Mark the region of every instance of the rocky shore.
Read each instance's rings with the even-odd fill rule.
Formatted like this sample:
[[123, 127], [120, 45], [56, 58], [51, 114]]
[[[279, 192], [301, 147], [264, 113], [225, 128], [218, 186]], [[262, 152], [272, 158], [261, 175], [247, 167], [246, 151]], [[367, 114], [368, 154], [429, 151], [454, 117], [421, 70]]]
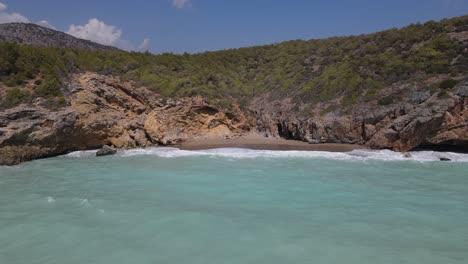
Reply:
[[201, 97], [171, 99], [165, 98], [144, 87], [138, 87], [133, 83], [123, 81], [116, 77], [87, 72], [73, 75], [68, 81], [65, 95], [67, 106], [56, 110], [45, 109], [40, 98], [31, 104], [0, 111], [0, 165], [12, 165], [34, 159], [59, 155], [70, 151], [97, 148], [107, 145], [120, 149], [139, 148], [160, 145], [174, 145], [196, 138], [211, 138], [217, 139], [234, 138], [255, 132], [264, 137], [296, 140], [313, 144], [325, 143], [348, 144], [376, 149], [392, 149], [398, 151], [406, 151], [416, 148], [428, 148], [443, 147], [455, 150], [468, 151], [468, 81], [462, 81], [454, 88], [443, 95], [422, 91], [407, 85], [390, 87], [380, 93], [398, 93], [403, 100], [382, 107], [373, 101], [358, 104], [347, 109], [333, 108], [335, 101], [319, 103], [312, 109], [307, 109], [308, 105], [296, 102], [292, 98], [273, 99], [268, 95], [253, 98], [247, 106], [241, 107], [236, 103], [228, 110], [217, 107]]
[[[394, 94], [403, 99], [389, 105], [379, 105], [376, 100], [357, 104], [351, 107], [344, 114], [339, 105], [339, 100], [318, 104], [313, 110], [307, 110], [305, 105], [291, 103], [292, 99], [288, 98], [271, 102], [268, 98], [256, 98], [252, 104], [257, 120], [256, 129], [263, 132], [270, 137], [280, 137], [308, 142], [312, 144], [323, 143], [337, 143], [365, 145], [373, 149], [390, 149], [403, 152], [418, 148], [440, 148], [465, 152], [468, 152], [468, 82], [464, 81], [450, 91], [443, 94], [439, 93], [432, 94], [428, 91], [422, 90], [406, 85], [396, 85], [381, 92], [380, 98]], [[334, 111], [326, 111], [337, 106]]]

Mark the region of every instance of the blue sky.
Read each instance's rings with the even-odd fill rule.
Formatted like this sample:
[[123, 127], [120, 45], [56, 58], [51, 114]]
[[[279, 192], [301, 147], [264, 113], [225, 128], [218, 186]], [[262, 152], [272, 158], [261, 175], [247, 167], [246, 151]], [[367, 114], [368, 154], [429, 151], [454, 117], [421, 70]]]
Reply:
[[53, 27], [59, 30], [106, 44], [111, 44], [127, 49], [139, 50], [147, 49], [155, 53], [166, 52], [196, 52], [274, 43], [287, 40], [321, 38], [332, 36], [368, 33], [409, 24], [468, 14], [468, 0], [395, 0], [391, 1], [367, 0], [330, 0], [326, 1], [298, 0], [154, 0], [135, 0], [131, 1], [109, 0], [85, 0], [75, 1], [53, 0], [0, 0], [0, 23], [15, 20], [32, 22]]

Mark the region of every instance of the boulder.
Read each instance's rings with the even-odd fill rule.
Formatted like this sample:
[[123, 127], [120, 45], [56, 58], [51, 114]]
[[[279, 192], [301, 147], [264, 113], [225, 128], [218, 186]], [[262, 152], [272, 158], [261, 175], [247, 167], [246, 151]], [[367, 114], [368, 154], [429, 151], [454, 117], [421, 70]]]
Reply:
[[464, 97], [468, 97], [468, 81], [465, 81], [463, 82], [458, 85], [458, 89], [456, 90], [456, 94], [458, 94], [460, 96]]
[[113, 155], [117, 153], [117, 152], [118, 151], [113, 148], [109, 146], [106, 145], [101, 148], [101, 149], [97, 151], [96, 156], [106, 156]]
[[425, 90], [424, 91], [420, 91], [414, 92], [410, 95], [410, 100], [415, 103], [419, 103], [418, 104], [425, 102], [428, 98], [429, 99], [431, 95], [429, 91]]

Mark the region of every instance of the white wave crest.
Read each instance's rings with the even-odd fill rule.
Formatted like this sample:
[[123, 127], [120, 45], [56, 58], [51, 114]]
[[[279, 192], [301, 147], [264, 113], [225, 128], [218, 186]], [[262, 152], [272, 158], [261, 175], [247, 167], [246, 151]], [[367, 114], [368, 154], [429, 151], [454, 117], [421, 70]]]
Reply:
[[[448, 159], [455, 162], [468, 162], [468, 154], [455, 153], [451, 152], [422, 151], [407, 152], [407, 153], [396, 152], [389, 150], [354, 150], [354, 151], [346, 153], [351, 156], [358, 157], [365, 159], [379, 160], [390, 161], [401, 161], [405, 160], [422, 161], [440, 161], [441, 158]], [[404, 156], [408, 154], [410, 156]]]
[[[169, 158], [190, 157], [203, 156], [222, 157], [235, 159], [256, 158], [322, 158], [338, 160], [370, 160], [393, 161], [440, 161], [441, 157], [456, 162], [468, 162], [468, 154], [464, 154], [448, 152], [422, 151], [412, 152], [408, 152], [409, 157], [405, 157], [405, 153], [396, 152], [388, 150], [356, 150], [349, 152], [302, 151], [287, 151], [265, 150], [258, 150], [235, 148], [225, 148], [191, 151], [168, 147], [157, 147], [153, 148], [137, 149], [118, 151], [117, 157], [146, 156], [154, 156], [162, 158]], [[70, 153], [65, 157], [89, 157], [95, 155], [95, 151], [78, 152]]]
[[77, 151], [66, 154], [61, 157], [81, 158], [84, 158], [96, 156], [96, 154], [97, 150], [88, 150], [84, 151]]

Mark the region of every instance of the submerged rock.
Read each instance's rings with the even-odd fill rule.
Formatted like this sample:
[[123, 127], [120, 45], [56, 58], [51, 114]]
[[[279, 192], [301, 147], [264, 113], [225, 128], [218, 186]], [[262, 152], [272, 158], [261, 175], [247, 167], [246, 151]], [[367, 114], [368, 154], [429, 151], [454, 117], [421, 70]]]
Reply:
[[451, 161], [451, 159], [445, 157], [443, 157], [439, 159], [441, 160], [439, 161]]
[[406, 158], [412, 158], [412, 155], [409, 153], [405, 153], [404, 156]]
[[117, 153], [117, 152], [118, 151], [113, 148], [109, 146], [106, 145], [101, 148], [101, 149], [97, 151], [96, 156], [106, 156], [113, 155]]

